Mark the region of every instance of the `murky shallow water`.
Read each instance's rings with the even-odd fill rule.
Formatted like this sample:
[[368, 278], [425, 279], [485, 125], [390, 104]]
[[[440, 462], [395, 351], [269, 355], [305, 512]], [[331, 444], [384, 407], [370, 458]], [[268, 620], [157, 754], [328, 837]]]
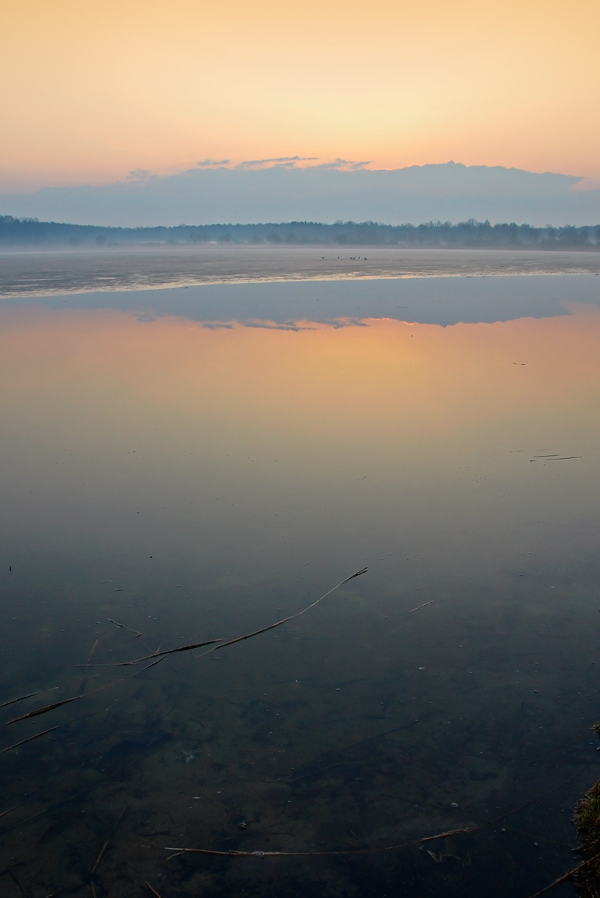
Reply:
[[[178, 307], [176, 291], [12, 301], [0, 308], [0, 587], [0, 703], [37, 691], [38, 695], [2, 709], [3, 722], [72, 696], [78, 699], [40, 716], [3, 726], [2, 749], [56, 726], [56, 730], [0, 755], [1, 895], [134, 896], [148, 894], [146, 879], [161, 896], [521, 896], [525, 898], [573, 866], [572, 805], [600, 774], [592, 723], [599, 719], [600, 321], [597, 278], [507, 278], [504, 312], [499, 309], [498, 282], [462, 282], [474, 323], [455, 323], [460, 282], [428, 282], [429, 312], [410, 283], [229, 285], [223, 315], [214, 314], [219, 288], [201, 288]], [[150, 669], [103, 667], [190, 642], [241, 635], [299, 610], [364, 564], [370, 571], [284, 627], [212, 654], [174, 654]], [[170, 857], [170, 847], [308, 853], [298, 857]], [[419, 844], [420, 837], [486, 823], [471, 833]], [[390, 313], [394, 301], [431, 323], [407, 323]], [[317, 302], [330, 303], [325, 312], [306, 315]], [[443, 300], [445, 320], [430, 311]], [[286, 314], [273, 312], [279, 295]]]

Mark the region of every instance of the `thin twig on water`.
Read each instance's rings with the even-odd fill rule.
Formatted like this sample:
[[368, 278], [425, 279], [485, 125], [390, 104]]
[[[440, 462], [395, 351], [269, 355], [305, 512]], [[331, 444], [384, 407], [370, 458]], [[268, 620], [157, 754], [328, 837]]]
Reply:
[[101, 637], [97, 638], [93, 645], [87, 660], [88, 664], [90, 663], [95, 651], [100, 639], [100, 638]]
[[[101, 666], [129, 666], [177, 653], [185, 652], [211, 645], [215, 646], [208, 650], [205, 654], [221, 649], [269, 631], [299, 617], [314, 607], [336, 590], [349, 581], [367, 572], [369, 568], [365, 567], [341, 581], [308, 606], [296, 613], [267, 626], [227, 641], [220, 639], [214, 639], [200, 643], [191, 644], [160, 652], [158, 651], [152, 654], [125, 662]], [[86, 665], [75, 665], [79, 667]]]
[[65, 705], [91, 696], [112, 686], [122, 682], [126, 678], [122, 677], [117, 680], [113, 681], [84, 694], [79, 694], [69, 698], [34, 710], [17, 718], [12, 719], [5, 724], [8, 725], [41, 715], [47, 713]]
[[0, 753], [5, 753], [26, 743], [34, 740], [50, 732], [59, 728], [57, 725], [46, 730], [18, 742], [1, 750]]
[[185, 854], [198, 854], [225, 857], [254, 857], [258, 858], [275, 857], [302, 857], [341, 856], [378, 853], [393, 851], [427, 842], [469, 833], [480, 829], [481, 825], [474, 826], [446, 831], [399, 844], [374, 848], [354, 849], [346, 849], [330, 851], [307, 851], [303, 852], [281, 851], [241, 851], [235, 850], [223, 851], [204, 849], [166, 847], [164, 850], [175, 852], [167, 860]]
[[8, 721], [6, 725], [8, 725], [38, 716], [49, 712], [69, 703], [79, 700], [83, 697], [81, 694], [76, 696], [36, 709], [26, 714]]
[[0, 704], [0, 708], [8, 707], [13, 704], [17, 703], [26, 699], [41, 694], [38, 692], [34, 692], [11, 700]]
[[543, 894], [544, 894], [559, 884], [568, 881], [584, 867], [592, 861], [598, 858], [592, 858], [582, 862], [577, 866], [542, 889], [529, 897], [530, 898], [537, 898]]
[[[425, 836], [408, 842], [387, 846], [372, 848], [314, 852], [296, 852], [256, 851], [248, 852], [232, 850], [224, 851], [205, 849], [176, 848], [168, 847], [164, 849], [174, 852], [167, 860], [185, 854], [190, 853], [226, 857], [254, 857], [261, 858], [274, 856], [285, 857], [293, 857], [328, 856], [379, 853], [393, 851], [437, 840], [476, 832], [496, 823], [557, 791], [578, 777], [590, 766], [588, 762], [579, 771], [557, 785], [529, 800], [485, 822], [461, 828], [445, 831], [429, 836]], [[545, 891], [570, 877], [589, 861], [587, 861], [541, 891]], [[529, 897], [537, 898], [537, 895]]]
[[[201, 643], [197, 643], [178, 647], [174, 649], [157, 652], [130, 661], [117, 663], [94, 665], [92, 666], [107, 667], [120, 667], [136, 665], [144, 661], [149, 660], [179, 652], [190, 651], [194, 649], [203, 647], [222, 641], [218, 639], [212, 639]], [[79, 664], [75, 667], [84, 667], [88, 665]]]
[[433, 599], [414, 608], [407, 613], [411, 614], [431, 604], [436, 600], [434, 599]]
[[112, 619], [108, 618], [107, 617], [107, 621], [115, 625], [119, 628], [127, 630], [135, 634], [135, 638], [140, 638], [143, 634], [140, 632], [135, 630]]
[[351, 580], [367, 572], [368, 568], [364, 567], [334, 586], [319, 598], [304, 609], [277, 622], [268, 626], [233, 639], [220, 643], [208, 652], [213, 652], [226, 647], [261, 634], [299, 617], [317, 605], [324, 599], [340, 587]]

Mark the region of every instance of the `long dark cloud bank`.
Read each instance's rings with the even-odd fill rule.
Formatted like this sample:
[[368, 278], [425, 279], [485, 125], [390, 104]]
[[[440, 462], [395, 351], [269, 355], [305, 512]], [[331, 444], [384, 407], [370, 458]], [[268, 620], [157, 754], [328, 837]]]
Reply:
[[529, 223], [536, 226], [593, 225], [600, 221], [600, 190], [581, 190], [581, 178], [553, 173], [539, 174], [499, 167], [467, 166], [450, 162], [442, 165], [415, 166], [392, 170], [353, 169], [326, 165], [301, 168], [285, 163], [260, 168], [199, 165], [193, 169], [165, 177], [136, 171], [127, 181], [97, 187], [47, 188], [28, 194], [0, 195], [0, 214], [82, 224], [137, 227], [159, 225], [309, 221], [332, 223], [336, 221], [373, 221], [395, 224], [476, 219], [480, 221]]

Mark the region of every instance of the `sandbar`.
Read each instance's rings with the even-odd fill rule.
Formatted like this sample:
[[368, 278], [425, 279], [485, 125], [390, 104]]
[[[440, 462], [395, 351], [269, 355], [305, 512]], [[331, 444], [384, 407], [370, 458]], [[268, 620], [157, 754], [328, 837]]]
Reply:
[[359, 247], [192, 244], [174, 245], [43, 250], [7, 250], [0, 253], [0, 296], [8, 297], [123, 290], [139, 290], [203, 284], [319, 280], [392, 278], [473, 277], [523, 275], [600, 274], [600, 251], [464, 249], [424, 249], [389, 247]]

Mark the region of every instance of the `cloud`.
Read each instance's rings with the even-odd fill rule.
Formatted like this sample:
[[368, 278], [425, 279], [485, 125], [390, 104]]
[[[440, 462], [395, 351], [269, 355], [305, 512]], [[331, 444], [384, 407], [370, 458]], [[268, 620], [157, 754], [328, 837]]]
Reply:
[[596, 225], [600, 220], [600, 191], [588, 182], [587, 189], [572, 190], [581, 179], [574, 176], [535, 173], [514, 169], [446, 163], [387, 170], [369, 168], [366, 162], [339, 157], [333, 161], [299, 156], [270, 157], [232, 165], [203, 165], [169, 175], [152, 174], [143, 169], [132, 170], [128, 179], [110, 185], [44, 189], [31, 194], [0, 196], [0, 212], [16, 216], [75, 223], [122, 226], [234, 223], [309, 221], [313, 222], [374, 221], [401, 224], [407, 222], [489, 220], [493, 223], [513, 221], [543, 226], [547, 224]]
[[226, 166], [230, 164], [230, 159], [219, 160], [205, 159], [206, 160], [197, 161], [196, 165], [201, 168], [222, 166]]
[[150, 171], [145, 169], [136, 169], [129, 172], [125, 180], [132, 183], [147, 183], [152, 176]]
[[366, 166], [371, 164], [372, 160], [357, 161], [347, 160], [340, 158], [336, 158], [334, 161], [322, 164], [317, 168], [326, 169], [344, 170], [357, 171], [362, 169]]
[[240, 323], [249, 328], [254, 328], [274, 330], [292, 331], [297, 332], [307, 330], [315, 330], [317, 327], [310, 325], [302, 325], [298, 324], [294, 321], [290, 321], [283, 323], [278, 323], [273, 321], [265, 320], [247, 319], [249, 320], [240, 320]]
[[237, 166], [239, 168], [253, 167], [270, 164], [282, 164], [294, 167], [297, 162], [318, 161], [318, 157], [308, 157], [294, 156], [292, 157], [281, 157], [244, 161]]

